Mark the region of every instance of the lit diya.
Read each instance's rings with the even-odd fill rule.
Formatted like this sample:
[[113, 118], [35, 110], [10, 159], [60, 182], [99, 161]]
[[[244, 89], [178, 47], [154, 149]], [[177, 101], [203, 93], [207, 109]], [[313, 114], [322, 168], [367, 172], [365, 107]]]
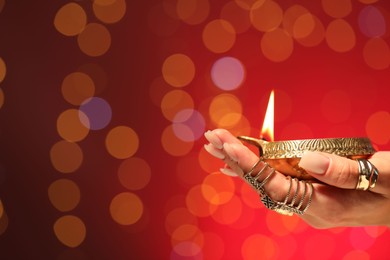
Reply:
[[272, 141], [273, 137], [274, 99], [274, 93], [272, 91], [268, 105], [263, 127], [261, 132], [263, 136], [266, 132], [270, 137], [271, 141], [265, 141], [262, 137], [259, 139], [246, 136], [238, 136], [239, 139], [256, 146], [259, 150], [259, 156], [263, 157], [264, 161], [276, 170], [286, 175], [290, 175], [299, 179], [311, 179], [312, 177], [302, 168], [298, 166], [300, 159], [305, 151], [316, 151], [330, 153], [345, 157], [352, 159], [358, 159], [360, 158], [367, 159], [376, 152], [368, 138], [359, 137], [347, 138], [334, 138], [312, 139], [277, 141]]

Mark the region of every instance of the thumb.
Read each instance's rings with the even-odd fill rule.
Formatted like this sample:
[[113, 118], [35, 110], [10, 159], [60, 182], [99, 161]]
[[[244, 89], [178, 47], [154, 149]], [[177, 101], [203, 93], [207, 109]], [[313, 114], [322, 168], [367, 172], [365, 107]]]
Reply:
[[299, 163], [300, 167], [306, 170], [310, 175], [323, 182], [336, 187], [347, 189], [355, 189], [358, 181], [359, 176], [358, 169], [358, 163], [354, 160], [332, 154], [320, 152], [305, 151]]

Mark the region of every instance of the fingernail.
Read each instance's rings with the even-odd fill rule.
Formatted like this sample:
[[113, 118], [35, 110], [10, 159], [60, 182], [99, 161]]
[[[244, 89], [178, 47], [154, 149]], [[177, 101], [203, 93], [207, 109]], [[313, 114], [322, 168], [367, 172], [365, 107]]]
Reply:
[[327, 170], [329, 166], [330, 160], [329, 158], [324, 155], [317, 152], [305, 151], [299, 163], [299, 166], [307, 171], [311, 173], [318, 174], [324, 174]]
[[224, 143], [223, 146], [223, 148], [227, 155], [234, 161], [238, 162], [238, 159], [231, 145], [232, 144], [226, 143]]
[[208, 130], [209, 131], [206, 131], [204, 135], [206, 139], [216, 147], [216, 148], [221, 149], [222, 149], [222, 145], [223, 145], [221, 141], [218, 136], [214, 133], [212, 131]]
[[219, 159], [224, 159], [225, 157], [225, 155], [220, 151], [215, 148], [214, 148], [212, 144], [205, 144], [204, 147], [206, 151], [215, 157]]
[[226, 175], [234, 177], [238, 176], [238, 174], [232, 170], [227, 168], [220, 168], [220, 172]]

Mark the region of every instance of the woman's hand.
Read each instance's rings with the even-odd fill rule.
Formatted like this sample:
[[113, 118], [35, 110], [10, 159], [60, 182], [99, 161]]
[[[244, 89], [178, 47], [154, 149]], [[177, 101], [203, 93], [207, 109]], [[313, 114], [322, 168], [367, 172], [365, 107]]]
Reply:
[[[369, 160], [377, 169], [380, 174], [375, 187], [369, 190], [356, 190], [359, 177], [359, 170], [357, 161], [331, 154], [316, 152], [305, 152], [300, 161], [299, 165], [320, 182], [313, 182], [313, 192], [310, 205], [301, 217], [309, 224], [317, 228], [326, 228], [346, 226], [386, 225], [390, 227], [390, 152], [376, 152]], [[226, 165], [220, 172], [230, 175], [237, 175], [243, 177], [260, 158], [250, 150], [228, 131], [223, 128], [205, 132], [205, 137], [210, 143], [205, 145], [205, 149], [212, 155], [224, 161]], [[279, 172], [271, 174], [263, 188], [272, 200], [280, 202], [285, 200], [291, 190], [291, 178], [286, 176]], [[299, 182], [297, 202], [303, 197], [304, 184]], [[264, 168], [264, 163], [260, 162], [258, 169]], [[263, 181], [267, 174], [257, 180]]]

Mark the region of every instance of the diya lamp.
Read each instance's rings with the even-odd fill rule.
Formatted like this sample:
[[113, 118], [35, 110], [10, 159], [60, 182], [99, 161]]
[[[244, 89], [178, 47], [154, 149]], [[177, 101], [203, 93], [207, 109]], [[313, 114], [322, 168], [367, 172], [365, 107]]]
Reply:
[[[305, 151], [317, 151], [335, 154], [341, 156], [352, 159], [367, 159], [376, 152], [368, 138], [362, 137], [330, 138], [310, 139], [275, 141], [273, 140], [274, 132], [274, 92], [272, 90], [268, 104], [267, 109], [262, 128], [260, 138], [256, 138], [247, 136], [238, 136], [239, 139], [255, 146], [259, 148], [259, 156], [272, 167], [276, 170], [284, 174], [301, 179], [312, 179], [312, 177], [302, 168], [298, 166], [300, 159]], [[267, 140], [263, 137], [267, 135], [269, 140]]]

